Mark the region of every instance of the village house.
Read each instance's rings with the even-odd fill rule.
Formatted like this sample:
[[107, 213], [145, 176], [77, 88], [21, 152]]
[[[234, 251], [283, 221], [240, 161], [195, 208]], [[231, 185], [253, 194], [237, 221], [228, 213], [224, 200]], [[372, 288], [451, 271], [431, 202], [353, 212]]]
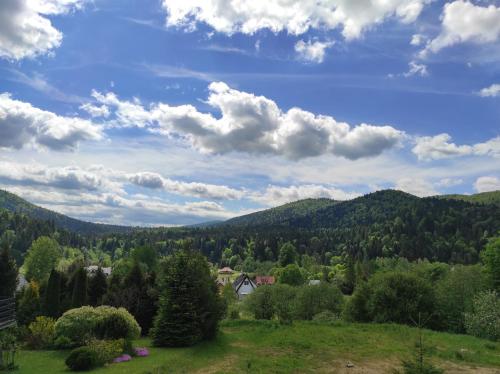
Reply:
[[243, 273], [233, 282], [233, 287], [237, 295], [239, 300], [240, 300], [244, 299], [247, 295], [251, 294], [256, 288], [257, 287], [255, 283], [247, 274]]
[[233, 276], [234, 272], [230, 267], [224, 267], [218, 271], [218, 276], [217, 281], [218, 279], [218, 284], [220, 284], [223, 286], [224, 286], [229, 283], [231, 283], [231, 277]]
[[[88, 275], [94, 275], [97, 271], [99, 267], [95, 265], [93, 265], [85, 267], [85, 269]], [[101, 267], [101, 269], [105, 276], [110, 276], [112, 271], [112, 268], [110, 267]]]
[[259, 287], [263, 285], [273, 285], [275, 282], [275, 277], [273, 276], [256, 276], [255, 281], [256, 286]]

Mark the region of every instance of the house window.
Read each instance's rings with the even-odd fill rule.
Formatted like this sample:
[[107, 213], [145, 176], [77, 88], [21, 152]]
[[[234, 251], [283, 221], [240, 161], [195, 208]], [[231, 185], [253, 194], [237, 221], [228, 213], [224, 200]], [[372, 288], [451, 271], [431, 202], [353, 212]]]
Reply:
[[245, 280], [244, 283], [244, 285], [248, 285], [249, 284], [248, 280]]

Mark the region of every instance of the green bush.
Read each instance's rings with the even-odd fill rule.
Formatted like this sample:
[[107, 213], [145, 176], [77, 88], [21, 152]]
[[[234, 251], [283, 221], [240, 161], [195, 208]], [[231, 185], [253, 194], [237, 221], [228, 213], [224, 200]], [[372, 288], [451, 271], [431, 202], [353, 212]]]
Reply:
[[[102, 338], [106, 333], [113, 334], [113, 338], [134, 339], [139, 337], [141, 330], [138, 324], [134, 318], [129, 312], [122, 308], [116, 308], [108, 306], [100, 306], [95, 308], [88, 306], [69, 310], [60, 317], [55, 324], [56, 338], [60, 342], [62, 337], [66, 338], [71, 342], [67, 347], [83, 345], [89, 340], [93, 338]], [[109, 318], [113, 318], [113, 322], [108, 324], [104, 321]], [[102, 330], [102, 326], [109, 327], [109, 331]], [[111, 331], [111, 323], [117, 328]], [[118, 324], [120, 324], [120, 329], [118, 329]], [[123, 328], [126, 324], [127, 328]], [[116, 333], [120, 330], [120, 334]]]
[[255, 319], [265, 319], [269, 320], [273, 318], [275, 312], [273, 302], [273, 295], [272, 286], [265, 285], [258, 288], [246, 298], [245, 302], [245, 306], [249, 312], [253, 314]]
[[30, 324], [28, 328], [29, 330], [28, 340], [27, 342], [29, 347], [33, 349], [44, 349], [51, 348], [53, 345], [55, 337], [55, 320], [48, 317], [40, 316], [35, 319], [35, 321]]
[[339, 315], [334, 313], [330, 311], [324, 311], [317, 314], [313, 317], [313, 321], [323, 323], [335, 323], [339, 321]]
[[112, 362], [115, 358], [121, 355], [124, 351], [126, 344], [124, 339], [110, 340], [102, 340], [92, 339], [87, 343], [86, 347], [93, 351], [96, 356], [96, 364], [99, 366]]
[[228, 309], [228, 318], [231, 320], [236, 320], [240, 319], [240, 315], [239, 308], [235, 305], [231, 305]]
[[106, 316], [98, 322], [96, 328], [96, 332], [99, 338], [106, 339], [112, 339], [129, 338], [130, 332], [129, 322], [123, 314], [114, 313]]
[[498, 295], [495, 291], [480, 292], [474, 299], [473, 306], [473, 312], [465, 314], [465, 325], [467, 333], [475, 336], [492, 340], [500, 340], [500, 299]]
[[69, 369], [73, 371], [86, 371], [90, 370], [94, 368], [98, 365], [98, 359], [97, 355], [95, 351], [88, 347], [81, 347], [73, 350], [68, 357], [65, 362]]
[[298, 319], [307, 320], [312, 320], [315, 315], [324, 311], [329, 311], [336, 314], [341, 314], [343, 303], [343, 296], [340, 290], [337, 286], [326, 284], [320, 284], [322, 285], [308, 286], [304, 286], [299, 289], [296, 301], [296, 315]]

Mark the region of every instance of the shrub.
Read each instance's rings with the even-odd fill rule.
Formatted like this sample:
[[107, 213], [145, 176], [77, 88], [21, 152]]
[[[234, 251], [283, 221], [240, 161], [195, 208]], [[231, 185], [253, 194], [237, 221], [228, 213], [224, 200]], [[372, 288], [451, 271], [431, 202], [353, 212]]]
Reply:
[[240, 319], [240, 315], [239, 308], [235, 305], [231, 305], [228, 309], [228, 318], [232, 320], [236, 320]]
[[337, 286], [325, 284], [313, 286], [305, 286], [301, 287], [297, 295], [296, 306], [296, 312], [297, 318], [305, 320], [312, 320], [315, 315], [324, 311], [329, 311], [338, 314], [341, 312], [343, 303], [343, 295]]
[[248, 296], [245, 301], [245, 305], [249, 312], [253, 314], [256, 319], [265, 319], [269, 320], [273, 318], [275, 312], [272, 297], [272, 286], [265, 285], [256, 289], [253, 293]]
[[278, 284], [273, 286], [272, 287], [272, 301], [274, 310], [278, 319], [281, 324], [291, 324], [293, 320], [294, 306], [294, 302], [296, 294], [295, 288], [285, 284]]
[[96, 356], [96, 364], [99, 366], [112, 362], [115, 358], [121, 355], [124, 351], [125, 343], [125, 339], [109, 340], [101, 340], [93, 339], [88, 342], [86, 347], [93, 351]]
[[317, 314], [313, 317], [313, 321], [323, 323], [335, 323], [339, 321], [339, 315], [334, 313], [330, 311], [324, 311]]
[[371, 298], [372, 291], [367, 283], [363, 282], [357, 285], [352, 296], [347, 303], [345, 307], [343, 315], [345, 320], [349, 321], [364, 322], [369, 322], [371, 319], [371, 314], [369, 306], [370, 296]]
[[16, 334], [16, 328], [11, 327], [0, 331], [0, 371], [7, 370], [16, 370], [17, 366], [15, 362], [18, 350], [18, 346]]
[[[134, 339], [140, 337], [140, 327], [131, 314], [122, 308], [116, 308], [108, 306], [100, 306], [95, 308], [87, 306], [69, 310], [60, 317], [55, 324], [56, 338], [65, 337], [71, 342], [67, 347], [82, 345], [92, 338], [101, 338], [109, 334], [115, 338]], [[109, 318], [113, 318], [112, 322], [103, 322]], [[127, 328], [124, 327], [126, 323]]]
[[54, 342], [55, 334], [55, 320], [48, 317], [41, 316], [36, 318], [36, 320], [29, 325], [28, 330], [29, 328], [28, 345], [29, 347], [35, 349], [46, 349], [52, 347]]
[[73, 371], [86, 371], [90, 370], [94, 368], [98, 365], [98, 358], [96, 353], [91, 348], [87, 347], [81, 347], [73, 350], [68, 357], [65, 362], [68, 367]]
[[495, 291], [487, 291], [478, 294], [474, 299], [473, 306], [473, 312], [465, 314], [465, 325], [467, 333], [475, 336], [492, 340], [500, 340], [500, 299], [498, 295]]

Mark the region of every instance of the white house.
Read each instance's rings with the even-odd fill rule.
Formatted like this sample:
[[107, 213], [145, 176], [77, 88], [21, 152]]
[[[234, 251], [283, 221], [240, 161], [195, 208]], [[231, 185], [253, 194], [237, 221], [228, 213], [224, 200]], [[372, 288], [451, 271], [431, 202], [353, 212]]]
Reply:
[[257, 286], [256, 285], [250, 278], [247, 274], [242, 273], [233, 283], [233, 287], [240, 300], [244, 298], [255, 290]]
[[[89, 275], [94, 275], [97, 271], [99, 267], [95, 265], [93, 265], [85, 267], [85, 269]], [[101, 269], [103, 272], [105, 276], [107, 276], [111, 275], [112, 269], [111, 267], [101, 267]]]

